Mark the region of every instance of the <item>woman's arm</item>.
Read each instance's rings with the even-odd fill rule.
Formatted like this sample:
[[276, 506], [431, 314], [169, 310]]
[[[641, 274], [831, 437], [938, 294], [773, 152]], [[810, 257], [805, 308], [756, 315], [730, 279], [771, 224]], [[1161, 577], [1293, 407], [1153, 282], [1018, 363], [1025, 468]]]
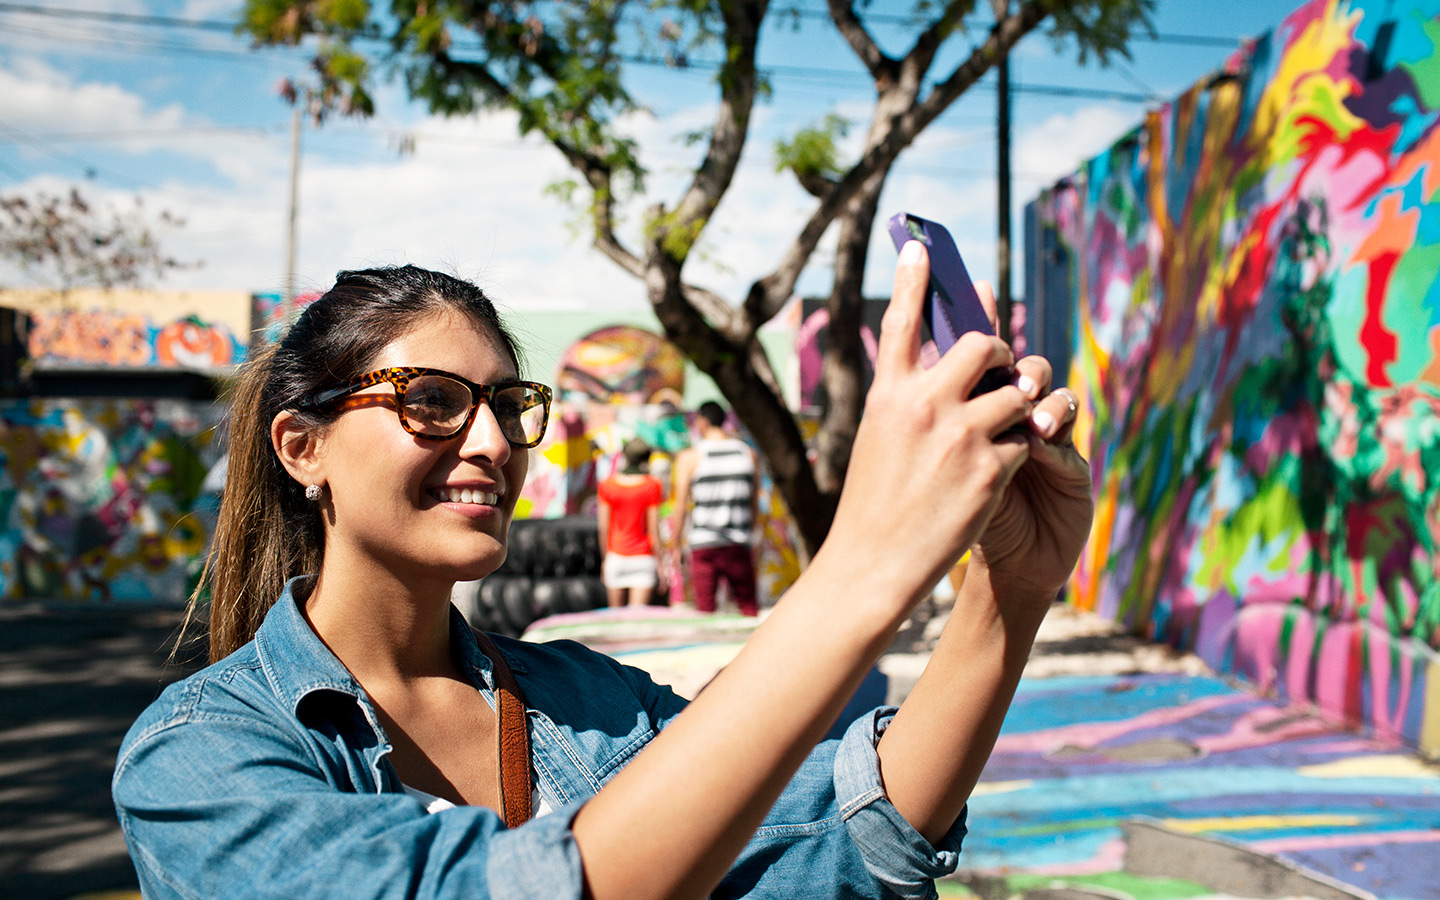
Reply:
[[673, 496], [672, 523], [672, 536], [678, 550], [683, 540], [690, 495], [690, 481], [697, 463], [696, 451], [691, 447], [677, 453], [672, 469]]
[[573, 828], [594, 898], [702, 897], [719, 881], [808, 752], [822, 736], [912, 608], [985, 527], [1007, 483], [1029, 455], [1026, 440], [997, 437], [1029, 416], [1032, 406], [1022, 391], [1009, 387], [965, 401], [985, 369], [1014, 363], [1009, 348], [996, 338], [970, 334], [929, 371], [920, 364], [920, 312], [929, 277], [923, 246], [911, 241], [902, 254], [895, 293], [885, 317], [876, 375], [831, 534], [804, 574], [736, 658], [661, 735], [578, 813]]
[[[1010, 483], [974, 552], [951, 616], [924, 672], [877, 747], [888, 799], [920, 833], [933, 842], [946, 833], [961, 812], [986, 763], [1022, 673], [1039, 626], [1053, 600], [1070, 575], [1088, 536], [1093, 510], [1089, 468], [1070, 442], [1076, 406], [1068, 389], [1048, 392], [1052, 372], [1047, 361], [1033, 356], [1017, 363], [1021, 389], [1038, 400], [1029, 427], [1030, 458]], [[989, 286], [981, 283], [979, 294], [995, 315]]]

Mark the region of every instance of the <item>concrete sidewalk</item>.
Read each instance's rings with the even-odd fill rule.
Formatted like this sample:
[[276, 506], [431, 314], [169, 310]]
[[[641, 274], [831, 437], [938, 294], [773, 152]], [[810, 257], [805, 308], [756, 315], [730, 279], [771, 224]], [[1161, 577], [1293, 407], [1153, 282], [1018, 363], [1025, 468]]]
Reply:
[[130, 724], [166, 684], [192, 669], [165, 665], [169, 644], [182, 619], [178, 610], [84, 606], [18, 607], [0, 604], [0, 897], [22, 900], [59, 900], [88, 892], [135, 888], [136, 880], [110, 801], [109, 782], [119, 744]]

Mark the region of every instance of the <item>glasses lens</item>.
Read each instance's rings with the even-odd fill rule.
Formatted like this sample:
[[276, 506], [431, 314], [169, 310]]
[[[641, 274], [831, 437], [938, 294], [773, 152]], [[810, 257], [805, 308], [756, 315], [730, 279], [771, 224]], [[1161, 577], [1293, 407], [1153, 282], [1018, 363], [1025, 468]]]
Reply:
[[421, 375], [412, 379], [404, 391], [402, 411], [411, 428], [420, 434], [444, 437], [455, 433], [464, 425], [474, 403], [470, 389], [462, 383], [443, 376]]
[[525, 385], [512, 385], [499, 388], [493, 396], [492, 409], [503, 434], [513, 444], [529, 446], [539, 443], [545, 431], [548, 414], [542, 392]]

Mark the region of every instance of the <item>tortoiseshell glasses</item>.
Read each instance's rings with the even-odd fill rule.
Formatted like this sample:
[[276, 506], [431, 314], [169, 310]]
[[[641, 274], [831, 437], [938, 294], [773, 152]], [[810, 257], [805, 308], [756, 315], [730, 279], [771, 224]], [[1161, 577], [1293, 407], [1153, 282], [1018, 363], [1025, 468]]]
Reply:
[[390, 367], [371, 372], [342, 387], [322, 391], [300, 404], [302, 408], [318, 409], [355, 392], [382, 383], [394, 386], [397, 413], [402, 427], [416, 437], [428, 440], [445, 440], [459, 434], [470, 424], [482, 402], [488, 403], [504, 437], [514, 446], [529, 448], [539, 444], [545, 433], [552, 394], [549, 387], [536, 382], [514, 381], [486, 385], [474, 383], [458, 375], [441, 370], [421, 367]]

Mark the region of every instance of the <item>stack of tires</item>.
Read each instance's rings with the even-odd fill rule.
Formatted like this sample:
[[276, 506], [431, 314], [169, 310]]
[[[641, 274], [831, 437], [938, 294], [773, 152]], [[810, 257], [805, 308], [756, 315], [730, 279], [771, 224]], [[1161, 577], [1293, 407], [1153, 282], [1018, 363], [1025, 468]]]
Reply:
[[457, 583], [452, 599], [474, 628], [517, 637], [533, 622], [546, 616], [595, 609], [606, 605], [606, 592], [600, 578], [601, 559], [596, 520], [585, 515], [555, 519], [519, 519], [512, 522], [509, 532], [507, 560], [496, 572], [479, 581]]

